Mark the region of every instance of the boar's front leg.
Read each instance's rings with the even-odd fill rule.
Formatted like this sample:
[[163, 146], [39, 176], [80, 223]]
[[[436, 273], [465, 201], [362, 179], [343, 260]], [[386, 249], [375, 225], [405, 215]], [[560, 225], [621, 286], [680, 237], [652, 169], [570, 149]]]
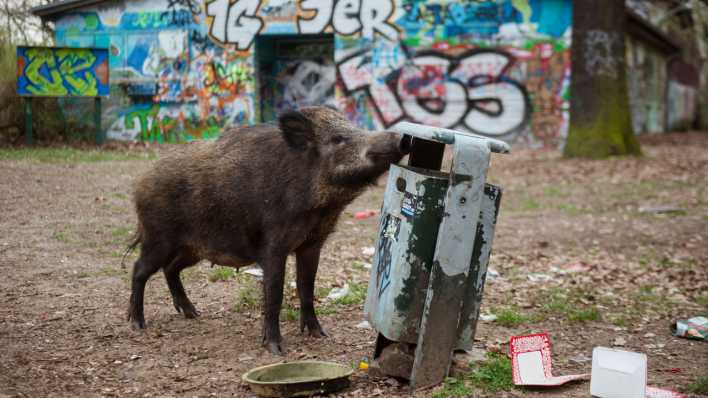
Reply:
[[281, 308], [283, 296], [284, 280], [285, 268], [287, 255], [277, 254], [268, 254], [260, 264], [263, 270], [264, 308], [263, 333], [263, 344], [273, 355], [283, 355], [281, 344], [281, 336], [279, 324], [279, 316]]
[[314, 287], [322, 243], [315, 243], [317, 244], [304, 245], [297, 249], [296, 254], [297, 284], [298, 295], [300, 300], [300, 328], [302, 333], [306, 326], [311, 337], [326, 337], [327, 335], [321, 326], [316, 316], [314, 308]]

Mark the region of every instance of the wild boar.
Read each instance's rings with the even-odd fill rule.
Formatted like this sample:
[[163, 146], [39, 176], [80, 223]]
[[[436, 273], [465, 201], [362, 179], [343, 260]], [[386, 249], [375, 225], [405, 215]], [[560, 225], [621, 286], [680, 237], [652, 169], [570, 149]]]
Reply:
[[291, 252], [296, 256], [297, 289], [300, 302], [300, 329], [315, 337], [327, 336], [315, 314], [313, 299], [315, 278], [321, 249], [346, 205], [410, 150], [411, 138], [388, 132], [371, 133], [356, 127], [337, 111], [323, 107], [310, 107], [281, 114], [277, 123], [228, 128], [217, 140], [188, 143], [162, 159], [136, 183], [134, 199], [138, 222], [137, 236], [130, 249], [140, 245], [140, 255], [133, 268], [131, 293], [127, 319], [137, 328], [145, 328], [143, 304], [145, 284], [152, 274], [162, 269], [176, 309], [188, 318], [198, 317], [199, 313], [187, 296], [180, 278], [180, 272], [204, 259], [222, 265], [236, 268], [256, 263], [263, 269], [263, 345], [274, 354], [282, 354], [279, 314], [282, 302], [286, 259]]

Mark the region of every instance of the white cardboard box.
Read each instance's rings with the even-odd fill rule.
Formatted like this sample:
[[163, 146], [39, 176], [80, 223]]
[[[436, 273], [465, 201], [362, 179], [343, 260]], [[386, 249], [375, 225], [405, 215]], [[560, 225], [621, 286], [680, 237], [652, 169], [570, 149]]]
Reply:
[[591, 382], [591, 396], [603, 398], [645, 398], [647, 381], [647, 358], [645, 354], [616, 350], [604, 347], [593, 348]]

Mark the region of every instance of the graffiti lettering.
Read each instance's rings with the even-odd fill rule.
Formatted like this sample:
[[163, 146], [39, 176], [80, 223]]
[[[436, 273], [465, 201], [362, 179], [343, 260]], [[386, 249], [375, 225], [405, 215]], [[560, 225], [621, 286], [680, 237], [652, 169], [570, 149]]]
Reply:
[[18, 47], [18, 78], [17, 89], [19, 95], [50, 96], [89, 96], [108, 95], [108, 57], [107, 50], [92, 49], [50, 48], [36, 48]]
[[298, 16], [297, 22], [299, 33], [321, 33], [331, 26], [336, 33], [343, 35], [352, 35], [356, 33], [361, 33], [362, 37], [373, 39], [376, 33], [389, 40], [398, 40], [399, 32], [393, 23], [388, 20], [394, 13], [394, 3], [390, 0], [303, 0], [300, 4], [300, 8], [306, 13], [315, 13], [309, 18]]
[[400, 218], [387, 215], [380, 230], [379, 237], [378, 251], [376, 261], [378, 296], [380, 297], [386, 289], [391, 283], [391, 277], [392, 247], [394, 241], [397, 241], [400, 228]]
[[388, 127], [403, 119], [408, 119], [427, 124], [451, 128], [461, 128], [482, 134], [505, 138], [520, 131], [528, 120], [530, 109], [529, 101], [524, 87], [504, 74], [512, 63], [511, 55], [495, 50], [476, 50], [454, 57], [435, 52], [420, 53], [405, 63], [402, 67], [386, 76], [375, 76], [372, 68], [367, 63], [365, 55], [357, 54], [341, 61], [338, 66], [346, 91], [366, 90], [384, 126]]
[[283, 98], [283, 104], [278, 104], [278, 111], [282, 111], [286, 108], [294, 108], [306, 106], [330, 104], [334, 104], [334, 85], [336, 78], [336, 73], [334, 65], [326, 62], [320, 63], [310, 60], [295, 61], [286, 66], [285, 71], [279, 78], [284, 87]]
[[260, 6], [260, 0], [237, 0], [233, 3], [228, 0], [215, 0], [208, 3], [206, 7], [206, 15], [211, 17], [209, 32], [212, 38], [218, 42], [224, 44], [236, 44], [237, 49], [242, 51], [247, 50], [251, 47], [256, 35], [263, 29], [264, 25], [262, 18], [256, 15]]
[[618, 44], [619, 40], [625, 39], [614, 32], [609, 32], [597, 30], [590, 30], [586, 32], [585, 41], [585, 64], [586, 72], [590, 75], [603, 75], [615, 78], [618, 72], [617, 61], [613, 53], [613, 47]]

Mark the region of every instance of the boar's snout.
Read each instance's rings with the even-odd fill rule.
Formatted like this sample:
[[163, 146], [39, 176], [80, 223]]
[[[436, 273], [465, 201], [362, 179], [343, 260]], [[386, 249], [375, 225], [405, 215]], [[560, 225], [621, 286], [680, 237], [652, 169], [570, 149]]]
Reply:
[[404, 156], [410, 152], [412, 144], [412, 139], [410, 136], [389, 132], [375, 133], [370, 141], [370, 145], [366, 153], [366, 155], [377, 163], [381, 162], [386, 163], [394, 163], [399, 161]]

